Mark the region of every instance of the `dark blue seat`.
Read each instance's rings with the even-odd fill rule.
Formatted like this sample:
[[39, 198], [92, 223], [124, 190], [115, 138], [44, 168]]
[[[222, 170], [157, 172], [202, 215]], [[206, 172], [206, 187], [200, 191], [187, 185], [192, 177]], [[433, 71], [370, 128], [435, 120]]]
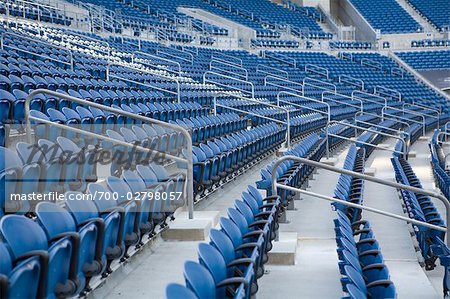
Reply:
[[191, 290], [184, 286], [179, 284], [171, 283], [166, 288], [166, 298], [169, 299], [198, 299], [198, 297]]
[[75, 221], [68, 211], [54, 203], [44, 202], [40, 202], [36, 207], [36, 214], [39, 223], [44, 230], [49, 240], [63, 234], [77, 234], [79, 239], [78, 251], [73, 253], [78, 255], [77, 266], [77, 277], [80, 286], [83, 285], [85, 290], [90, 290], [89, 282], [92, 277], [102, 273], [106, 266], [106, 257], [102, 256], [103, 238], [105, 224], [103, 220], [95, 218], [77, 225]]
[[[195, 293], [198, 298], [224, 298], [219, 296], [216, 291], [216, 287], [221, 287], [221, 285], [216, 285], [213, 277], [210, 273], [205, 267], [200, 264], [191, 261], [185, 262], [184, 273], [186, 282], [186, 286]], [[245, 298], [245, 293], [244, 286], [243, 284], [238, 288], [237, 288], [233, 295], [227, 298]]]
[[30, 219], [23, 216], [15, 215], [8, 215], [0, 218], [0, 232], [3, 239], [9, 246], [13, 262], [20, 261], [25, 257], [35, 256], [39, 257], [41, 267], [44, 267], [45, 271], [41, 277], [39, 285], [39, 297], [46, 297], [50, 298], [76, 296], [80, 292], [83, 287], [77, 279], [77, 262], [78, 256], [73, 252], [77, 252], [79, 242], [79, 238], [72, 234], [61, 234], [52, 239], [47, 239], [46, 234], [39, 225]]
[[[98, 237], [103, 238], [102, 242], [101, 251], [102, 265], [104, 264], [103, 260], [106, 256], [106, 271], [101, 276], [106, 276], [112, 272], [110, 266], [113, 261], [121, 258], [125, 252], [125, 246], [122, 237], [124, 219], [123, 215], [124, 209], [117, 207], [106, 208], [101, 205], [96, 205], [94, 200], [73, 200], [74, 198], [84, 196], [81, 192], [65, 192], [66, 204], [66, 208], [71, 214], [75, 222], [77, 227], [83, 226], [84, 224], [91, 223], [101, 223], [103, 220], [103, 233]], [[104, 210], [100, 210], [97, 208], [105, 208]], [[95, 248], [98, 250], [99, 246]]]
[[6, 244], [1, 242], [0, 243], [0, 298], [36, 298], [38, 294], [39, 284], [41, 277], [43, 267], [41, 267], [39, 258], [37, 257], [22, 258], [21, 260], [16, 260], [15, 264], [13, 264], [10, 253]]

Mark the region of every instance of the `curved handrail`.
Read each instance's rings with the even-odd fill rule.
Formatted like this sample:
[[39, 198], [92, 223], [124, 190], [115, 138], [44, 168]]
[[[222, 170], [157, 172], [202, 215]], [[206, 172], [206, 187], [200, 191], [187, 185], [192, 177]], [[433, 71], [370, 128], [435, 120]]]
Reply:
[[305, 85], [308, 84], [308, 85], [316, 87], [321, 89], [328, 90], [330, 90], [322, 86], [313, 84], [306, 81], [311, 81], [326, 85], [331, 86], [332, 86], [335, 93], [337, 92], [337, 88], [335, 84], [334, 84], [316, 79], [308, 77], [305, 77], [303, 80], [303, 90], [305, 90]]
[[[270, 120], [277, 123], [285, 124], [287, 128], [286, 139], [287, 148], [290, 149], [290, 112], [288, 109], [268, 103], [257, 100], [253, 98], [248, 98], [237, 95], [224, 92], [218, 92], [214, 95], [213, 104], [213, 109], [214, 115], [217, 115], [217, 107], [220, 107], [239, 112], [244, 113], [255, 116], [261, 118]], [[286, 121], [284, 121], [269, 117], [248, 111], [220, 104], [217, 104], [217, 97], [224, 96], [238, 98], [238, 99], [252, 102], [269, 107], [276, 108], [282, 110], [286, 113]]]
[[[360, 112], [364, 112], [364, 110], [363, 101], [359, 99], [355, 99], [338, 93], [326, 90], [322, 92], [321, 97], [322, 101], [327, 100], [342, 104], [351, 107], [360, 109]], [[343, 101], [337, 100], [338, 99], [325, 98], [325, 94], [329, 94], [338, 96], [348, 98], [354, 101], [358, 101], [360, 104], [359, 106], [354, 104], [347, 103]]]
[[[372, 147], [391, 152], [401, 154], [406, 158], [408, 153], [407, 143], [405, 139], [400, 136], [397, 136], [390, 134], [378, 131], [344, 122], [338, 121], [330, 121], [329, 125], [326, 128], [326, 136], [327, 140], [330, 136], [349, 141], [353, 143], [358, 143], [367, 145]], [[393, 138], [399, 140], [403, 143], [403, 150], [404, 151], [400, 152], [394, 149], [393, 150], [369, 143], [352, 139], [347, 137], [335, 134], [329, 134], [329, 126], [333, 124], [339, 124], [348, 127], [354, 128], [355, 130], [360, 129], [360, 130], [379, 134], [380, 135]], [[327, 143], [327, 158], [329, 158], [329, 154], [330, 150], [329, 147], [329, 143]]]
[[[301, 92], [299, 93], [303, 94], [303, 85], [300, 83], [294, 81], [279, 77], [271, 75], [266, 75], [268, 76], [264, 77], [264, 86], [270, 85], [273, 86], [281, 88], [290, 90], [296, 92]], [[280, 85], [268, 81], [269, 78], [278, 80], [284, 82], [294, 85], [300, 86], [302, 88], [299, 90], [297, 90], [293, 88]]]
[[[132, 53], [132, 58], [131, 56], [132, 62], [133, 63], [135, 63], [135, 59], [139, 58], [135, 56], [140, 55], [147, 57], [148, 57], [175, 64], [178, 68], [178, 72], [174, 72], [177, 73], [179, 76], [181, 73], [181, 64], [178, 62], [170, 59], [164, 58], [159, 56], [146, 53], [140, 51], [136, 51]], [[166, 71], [172, 71], [172, 70], [160, 67], [155, 63], [156, 64], [149, 64], [155, 67], [159, 68]]]
[[251, 97], [254, 98], [255, 94], [255, 88], [253, 83], [249, 81], [244, 80], [229, 76], [210, 71], [208, 71], [203, 74], [203, 84], [206, 84], [206, 82], [212, 83], [223, 87], [228, 87], [239, 91], [242, 92], [248, 93], [250, 91], [231, 86], [218, 82], [208, 79], [205, 77], [209, 74], [215, 75], [221, 77], [230, 79], [243, 83], [250, 85], [251, 89], [250, 94], [251, 92]]

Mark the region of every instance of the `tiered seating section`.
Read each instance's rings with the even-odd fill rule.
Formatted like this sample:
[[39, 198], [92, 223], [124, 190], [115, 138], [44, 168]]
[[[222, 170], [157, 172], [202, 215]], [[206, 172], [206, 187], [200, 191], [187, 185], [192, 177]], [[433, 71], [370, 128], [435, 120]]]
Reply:
[[365, 0], [350, 0], [350, 1], [370, 24], [375, 29], [380, 29], [382, 34], [398, 34], [405, 33], [422, 32], [423, 28], [394, 0], [367, 1]]
[[432, 4], [428, 1], [424, 0], [407, 0], [411, 6], [413, 6], [418, 13], [429, 22], [434, 25], [436, 29], [444, 31], [450, 29], [450, 22], [447, 8], [448, 8], [448, 0], [435, 0]]
[[423, 70], [446, 69], [450, 69], [450, 62], [448, 58], [450, 57], [450, 50], [440, 50], [436, 51], [422, 51], [400, 52], [395, 54], [413, 68], [417, 70]]

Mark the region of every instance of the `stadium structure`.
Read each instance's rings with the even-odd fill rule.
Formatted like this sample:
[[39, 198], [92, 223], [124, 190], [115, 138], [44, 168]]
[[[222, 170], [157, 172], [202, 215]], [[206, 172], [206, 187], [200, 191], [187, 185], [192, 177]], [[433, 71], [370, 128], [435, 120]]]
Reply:
[[408, 298], [450, 298], [450, 240], [447, 233], [450, 214], [450, 0], [0, 0], [0, 298], [134, 298], [200, 299], [221, 298]]

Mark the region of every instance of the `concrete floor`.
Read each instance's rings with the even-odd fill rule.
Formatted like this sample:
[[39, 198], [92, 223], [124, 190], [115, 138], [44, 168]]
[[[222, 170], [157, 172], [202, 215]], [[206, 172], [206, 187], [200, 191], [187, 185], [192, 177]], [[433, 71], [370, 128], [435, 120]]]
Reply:
[[[410, 226], [406, 222], [376, 214], [364, 211], [363, 218], [370, 221], [372, 228], [379, 243], [386, 263], [390, 271], [391, 279], [395, 284], [399, 298], [438, 298], [436, 291], [423, 270], [419, 265], [417, 256], [409, 230]], [[401, 203], [396, 189], [370, 182], [366, 182], [364, 193], [364, 205], [376, 208], [400, 215], [404, 215]], [[396, 179], [390, 159], [392, 155], [389, 151], [375, 150], [368, 161], [366, 167], [376, 168], [376, 177], [393, 181]], [[383, 143], [389, 144], [392, 149], [396, 140], [390, 139]]]
[[[286, 211], [289, 223], [280, 224], [280, 232], [298, 232], [298, 244], [295, 265], [284, 266], [266, 265], [267, 274], [260, 279], [257, 298], [339, 298], [343, 295], [339, 279], [338, 262], [332, 221], [335, 217], [335, 212], [331, 210], [330, 203], [303, 195], [302, 200], [295, 200], [295, 210]], [[171, 282], [184, 283], [183, 270], [185, 260], [197, 260], [197, 247], [199, 242], [169, 242], [158, 238], [152, 245], [122, 269], [118, 275], [93, 292], [90, 298], [117, 298], [125, 296], [129, 298], [164, 298], [165, 286]], [[437, 298], [441, 291], [439, 287], [442, 283], [442, 268], [438, 267], [433, 271], [425, 273], [419, 265], [407, 224], [400, 221], [365, 212], [363, 216], [371, 222], [377, 238], [381, 245], [384, 256], [400, 298]], [[197, 211], [219, 211], [221, 216], [226, 215], [226, 211], [249, 185], [260, 179], [260, 169], [274, 159], [273, 155], [249, 170], [236, 180], [227, 184], [220, 190], [212, 194], [204, 201], [196, 205]], [[365, 199], [364, 204], [402, 215], [401, 202], [394, 188], [384, 187], [367, 182], [365, 189]], [[338, 174], [319, 170], [309, 182], [309, 190], [332, 196], [338, 178]], [[376, 177], [393, 179], [393, 170], [389, 159], [391, 152], [375, 150], [365, 167], [376, 167]], [[410, 161], [420, 174], [419, 178], [427, 178], [423, 185], [432, 184], [427, 162], [426, 141], [419, 142], [411, 149], [418, 152], [418, 157]], [[348, 150], [344, 150], [336, 155], [339, 159], [338, 167], [342, 165]], [[393, 139], [387, 142], [393, 144]]]

